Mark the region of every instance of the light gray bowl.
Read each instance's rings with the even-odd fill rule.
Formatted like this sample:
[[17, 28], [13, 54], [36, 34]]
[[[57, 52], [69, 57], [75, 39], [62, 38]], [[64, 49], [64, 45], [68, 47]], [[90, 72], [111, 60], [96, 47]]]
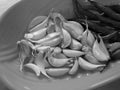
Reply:
[[[19, 72], [19, 68], [18, 55], [17, 47], [16, 43], [17, 41], [22, 39], [24, 35], [24, 34], [27, 30], [28, 25], [33, 18], [40, 15], [48, 15], [48, 14], [51, 9], [52, 8], [56, 8], [64, 17], [69, 18], [73, 16], [72, 4], [71, 0], [63, 0], [65, 1], [57, 0], [22, 0], [9, 9], [0, 19], [0, 77], [3, 84], [4, 82], [5, 86], [6, 87], [1, 87], [0, 90], [4, 90], [4, 88], [12, 88], [12, 90], [82, 90], [96, 88], [96, 87], [104, 85], [111, 82], [112, 81], [117, 79], [120, 78], [120, 67], [119, 63], [117, 63], [113, 64], [113, 67], [101, 74], [97, 73], [90, 75], [86, 77], [79, 77], [75, 79], [66, 80], [68, 79], [61, 80], [57, 80], [50, 82], [42, 81], [38, 79], [33, 75], [29, 74], [30, 75], [24, 75], [23, 73]], [[82, 4], [84, 2], [81, 0]]]

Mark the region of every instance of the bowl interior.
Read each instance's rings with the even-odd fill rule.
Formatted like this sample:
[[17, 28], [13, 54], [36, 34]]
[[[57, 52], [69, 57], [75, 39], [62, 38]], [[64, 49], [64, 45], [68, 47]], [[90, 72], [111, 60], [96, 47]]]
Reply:
[[[0, 60], [6, 60], [16, 56], [17, 55], [16, 52], [17, 51], [16, 46], [16, 42], [21, 39], [23, 38], [24, 34], [27, 30], [27, 27], [32, 19], [37, 16], [42, 15], [48, 15], [49, 11], [53, 8], [54, 8], [59, 12], [65, 17], [69, 18], [73, 16], [72, 12], [73, 12], [72, 8], [72, 4], [71, 0], [66, 0], [61, 2], [60, 0], [22, 0], [22, 1], [15, 5], [6, 12], [3, 16], [0, 21], [0, 51], [1, 49], [0, 55], [1, 59]], [[9, 57], [4, 57], [7, 56]], [[14, 52], [14, 56], [13, 54]]]
[[[65, 18], [69, 18], [73, 16], [72, 1], [73, 0], [63, 0], [65, 1], [57, 0], [22, 0], [22, 1], [18, 3], [8, 10], [0, 19], [0, 61], [10, 61], [17, 60], [18, 56], [17, 46], [16, 43], [17, 41], [22, 39], [24, 35], [24, 34], [27, 30], [28, 25], [33, 18], [40, 15], [48, 15], [49, 11], [53, 8], [54, 8], [60, 12]], [[28, 86], [32, 88], [31, 90], [39, 90], [39, 88], [40, 86], [42, 90], [57, 90], [67, 90], [65, 89], [74, 90], [72, 89], [80, 90], [80, 88], [83, 90], [83, 89], [90, 88], [91, 85], [96, 84], [92, 87], [97, 86], [96, 83], [104, 80], [107, 78], [111, 78], [109, 79], [112, 80], [120, 76], [118, 73], [120, 69], [118, 68], [120, 67], [118, 63], [117, 66], [106, 72], [101, 75], [100, 75], [97, 73], [88, 77], [66, 81], [62, 81], [58, 82], [56, 81], [53, 83], [34, 83], [24, 79], [20, 77], [25, 77], [18, 71], [18, 67], [16, 63], [10, 63], [8, 64], [3, 64], [5, 65], [0, 64], [0, 77], [3, 77], [6, 81], [4, 82], [8, 82], [8, 84], [12, 86], [18, 88], [15, 90], [30, 90], [26, 87], [26, 88], [22, 86], [27, 86]], [[82, 2], [83, 2], [83, 0], [79, 0]], [[103, 82], [99, 83], [101, 84]], [[104, 81], [103, 83], [105, 83]], [[17, 74], [14, 74], [15, 73]]]
[[[16, 42], [21, 39], [23, 38], [24, 34], [27, 30], [27, 27], [31, 20], [35, 17], [41, 15], [48, 15], [48, 14], [52, 8], [54, 8], [59, 12], [66, 18], [69, 18], [73, 16], [72, 0], [67, 0], [63, 1], [57, 0], [22, 0], [17, 4], [15, 5], [6, 12], [0, 19], [0, 50], [3, 52], [0, 52], [0, 56], [2, 60], [3, 60], [5, 56], [6, 56], [10, 57], [9, 58], [17, 55], [16, 50], [17, 52], [16, 46]], [[98, 0], [98, 1], [103, 3], [104, 1], [107, 5], [108, 4], [108, 0]], [[79, 1], [83, 4], [87, 3], [83, 0], [81, 0]], [[115, 0], [115, 2], [118, 2], [118, 0]], [[16, 55], [13, 55], [13, 53], [16, 53]], [[7, 61], [7, 57], [5, 58]], [[110, 1], [109, 4], [111, 4]], [[113, 2], [112, 0], [111, 2]], [[11, 56], [10, 55], [11, 53]]]

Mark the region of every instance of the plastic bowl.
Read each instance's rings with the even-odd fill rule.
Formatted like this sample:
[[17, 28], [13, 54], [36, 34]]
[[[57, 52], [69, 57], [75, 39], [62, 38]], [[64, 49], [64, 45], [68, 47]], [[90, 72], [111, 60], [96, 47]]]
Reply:
[[97, 73], [89, 75], [85, 77], [81, 77], [79, 76], [76, 78], [68, 80], [68, 78], [63, 80], [56, 80], [49, 82], [43, 81], [38, 79], [32, 75], [31, 74], [27, 75], [24, 74], [19, 71], [18, 53], [17, 48], [16, 42], [19, 40], [21, 40], [23, 38], [24, 34], [27, 30], [27, 27], [31, 20], [35, 17], [39, 15], [48, 15], [48, 14], [51, 9], [52, 8], [56, 8], [56, 10], [60, 11], [60, 12], [64, 17], [69, 18], [73, 16], [72, 5], [72, 4], [71, 0], [59, 1], [61, 0], [23, 0], [16, 4], [4, 13], [0, 19], [0, 77], [1, 83], [5, 84], [5, 86], [1, 87], [0, 90], [4, 90], [4, 89], [8, 88], [8, 90], [83, 90], [95, 88], [106, 84], [119, 78], [120, 78], [120, 67], [119, 63], [115, 63], [112, 68], [108, 69], [108, 70], [101, 74]]

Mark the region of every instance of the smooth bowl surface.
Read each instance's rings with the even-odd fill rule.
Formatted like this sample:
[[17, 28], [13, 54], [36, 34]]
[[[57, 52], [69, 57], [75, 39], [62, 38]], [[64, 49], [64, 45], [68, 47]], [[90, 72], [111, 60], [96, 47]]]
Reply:
[[[13, 53], [14, 53], [14, 57], [16, 57], [17, 53], [15, 52], [17, 52], [16, 43], [18, 40], [22, 39], [24, 34], [27, 30], [27, 27], [31, 20], [35, 17], [39, 15], [47, 15], [52, 8], [54, 8], [59, 11], [66, 17], [72, 17], [72, 8], [71, 10], [72, 3], [68, 0], [63, 1], [65, 2], [59, 2], [59, 0], [46, 0], [48, 1], [44, 0], [23, 0], [8, 10], [3, 16], [0, 22], [0, 52], [1, 50], [0, 55], [0, 61], [2, 60], [6, 60], [13, 57]], [[61, 9], [61, 5], [62, 5], [66, 8]], [[50, 6], [51, 1], [52, 3]], [[6, 56], [8, 57], [5, 57]]]
[[19, 70], [18, 53], [17, 46], [16, 42], [22, 39], [24, 35], [27, 30], [28, 25], [33, 18], [40, 15], [48, 15], [49, 11], [53, 8], [54, 8], [60, 12], [64, 17], [69, 18], [73, 16], [72, 3], [72, 1], [70, 0], [63, 0], [65, 1], [57, 0], [22, 0], [22, 1], [18, 3], [8, 10], [0, 19], [0, 76], [1, 80], [3, 80], [6, 85], [16, 90], [81, 90], [93, 88], [97, 86], [102, 85], [115, 79], [120, 77], [120, 67], [119, 63], [114, 64], [114, 65], [112, 68], [105, 72], [101, 74], [99, 73], [92, 74], [85, 77], [78, 76], [77, 78], [68, 80], [68, 78], [61, 80], [60, 79], [52, 81], [44, 81], [40, 80], [34, 76], [35, 75], [21, 73]]

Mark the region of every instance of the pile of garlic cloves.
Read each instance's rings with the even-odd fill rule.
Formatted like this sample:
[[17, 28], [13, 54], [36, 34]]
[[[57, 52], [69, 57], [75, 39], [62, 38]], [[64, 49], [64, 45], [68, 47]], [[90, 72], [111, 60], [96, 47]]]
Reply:
[[40, 76], [41, 74], [50, 79], [53, 79], [53, 77], [57, 77], [68, 74], [69, 75], [75, 75], [79, 69], [80, 68], [81, 68], [88, 71], [98, 71], [102, 70], [98, 68], [104, 68], [106, 65], [106, 61], [110, 60], [110, 56], [104, 43], [100, 35], [96, 36], [87, 28], [89, 26], [87, 26], [85, 30], [82, 25], [74, 21], [68, 21], [59, 13], [53, 10], [51, 10], [48, 16], [39, 16], [39, 23], [34, 22], [37, 19], [33, 19], [30, 24], [29, 27], [27, 34], [26, 32], [23, 39], [17, 42], [19, 53], [20, 67], [20, 71], [22, 72], [24, 68], [28, 68], [32, 70], [37, 75], [35, 76]]

